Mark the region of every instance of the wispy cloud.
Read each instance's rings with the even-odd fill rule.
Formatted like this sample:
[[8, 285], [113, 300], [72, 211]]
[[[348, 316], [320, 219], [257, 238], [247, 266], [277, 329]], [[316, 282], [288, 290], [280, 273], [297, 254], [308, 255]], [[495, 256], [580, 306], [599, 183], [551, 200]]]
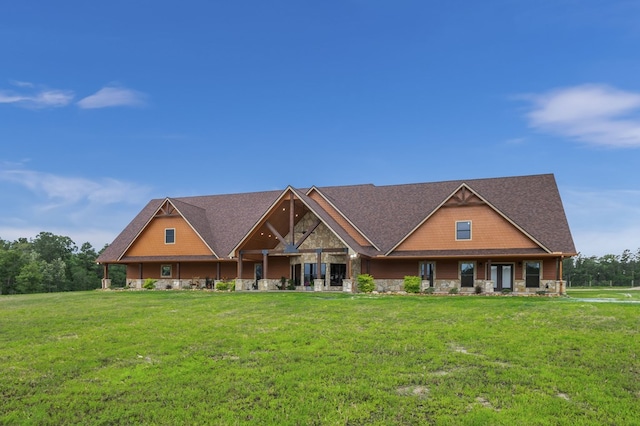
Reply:
[[80, 108], [87, 109], [91, 109], [120, 106], [144, 106], [146, 96], [140, 92], [122, 87], [108, 86], [110, 87], [104, 87], [94, 94], [86, 97], [77, 102], [77, 104]]
[[96, 248], [101, 248], [105, 243], [110, 243], [135, 215], [141, 206], [145, 205], [150, 198], [150, 188], [134, 183], [110, 178], [92, 179], [81, 177], [66, 176], [26, 169], [23, 164], [10, 163], [0, 161], [0, 192], [4, 194], [14, 194], [13, 201], [5, 204], [3, 213], [0, 217], [0, 238], [11, 240], [22, 238], [33, 238], [41, 231], [52, 232], [58, 235], [68, 236], [78, 244], [88, 241]]
[[589, 84], [553, 90], [545, 93], [524, 95], [519, 97], [531, 102], [531, 108], [527, 115], [530, 126], [541, 131], [567, 137], [594, 145], [621, 148], [640, 147], [640, 93], [625, 91], [606, 85]]
[[28, 82], [14, 80], [9, 83], [18, 89], [12, 90], [0, 90], [0, 103], [9, 104], [14, 104], [22, 107], [40, 109], [38, 108], [59, 107], [64, 107], [71, 103], [74, 97], [74, 92], [67, 90], [50, 89], [36, 86], [35, 84]]
[[[11, 104], [22, 107], [34, 109], [65, 107], [72, 103], [76, 94], [70, 90], [50, 89], [30, 82], [15, 80], [10, 80], [10, 84], [14, 89], [0, 89], [0, 104]], [[75, 104], [81, 109], [93, 109], [123, 106], [145, 106], [147, 96], [142, 92], [118, 86], [106, 86], [91, 95], [80, 100]]]
[[131, 183], [109, 178], [94, 180], [78, 177], [72, 177], [62, 176], [30, 170], [15, 168], [0, 168], [0, 181], [11, 182], [20, 185], [41, 196], [45, 196], [45, 202], [39, 207], [49, 209], [79, 203], [85, 203], [104, 205], [118, 203], [138, 203], [148, 197], [148, 188]]

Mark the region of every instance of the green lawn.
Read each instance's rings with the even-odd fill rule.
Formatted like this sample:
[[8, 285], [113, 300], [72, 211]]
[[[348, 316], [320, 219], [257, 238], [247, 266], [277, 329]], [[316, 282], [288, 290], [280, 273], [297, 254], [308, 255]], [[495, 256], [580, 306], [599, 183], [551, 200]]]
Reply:
[[[640, 425], [640, 303], [601, 303], [602, 295], [571, 290], [571, 297], [379, 296], [294, 292], [252, 293], [216, 293], [201, 291], [102, 291], [0, 297], [0, 424], [61, 425], [65, 424], [250, 425], [408, 425], [417, 424], [470, 425]], [[636, 290], [631, 300], [639, 301]]]

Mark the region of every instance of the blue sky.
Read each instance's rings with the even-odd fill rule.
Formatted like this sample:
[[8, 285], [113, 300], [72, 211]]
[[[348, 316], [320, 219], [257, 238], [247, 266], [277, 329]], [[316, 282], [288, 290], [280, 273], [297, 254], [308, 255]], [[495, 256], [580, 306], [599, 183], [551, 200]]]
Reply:
[[[32, 238], [42, 230], [71, 237], [78, 246], [87, 240], [98, 250], [111, 241], [151, 198], [258, 191], [296, 187], [373, 183], [379, 185], [549, 173], [556, 177], [577, 248], [584, 255], [620, 254], [640, 246], [640, 2], [623, 0], [500, 0], [484, 2], [465, 0], [444, 2], [401, 0], [154, 1], [24, 1], [0, 5], [0, 192], [3, 198], [0, 226], [1, 239]], [[513, 194], [535, 203], [535, 193]]]

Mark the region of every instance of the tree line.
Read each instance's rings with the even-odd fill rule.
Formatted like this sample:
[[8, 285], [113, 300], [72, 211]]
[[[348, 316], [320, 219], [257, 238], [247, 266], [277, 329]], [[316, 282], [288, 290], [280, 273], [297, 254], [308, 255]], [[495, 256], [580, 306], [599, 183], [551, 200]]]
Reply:
[[[0, 239], [0, 294], [16, 294], [50, 292], [89, 290], [101, 288], [101, 282], [104, 271], [102, 266], [97, 264], [96, 260], [100, 253], [106, 249], [106, 244], [98, 253], [87, 241], [79, 247], [68, 237], [56, 235], [49, 232], [42, 232], [32, 239], [20, 238], [13, 242]], [[640, 248], [634, 253], [627, 249], [620, 255], [608, 254], [600, 257], [579, 255], [565, 260], [563, 266], [563, 278], [569, 286], [640, 286]], [[109, 265], [109, 277], [112, 281], [112, 287], [124, 287], [126, 279], [125, 265]]]
[[626, 250], [620, 255], [607, 254], [601, 257], [591, 256], [587, 257], [581, 254], [573, 258], [565, 259], [563, 265], [563, 278], [567, 283], [568, 286], [640, 286], [640, 247], [633, 254], [630, 250]]
[[[20, 238], [15, 241], [6, 241], [0, 238], [0, 294], [16, 294], [69, 291], [89, 290], [101, 288], [101, 282], [104, 272], [102, 266], [97, 264], [96, 260], [100, 253], [106, 249], [106, 244], [98, 253], [89, 242], [83, 243], [80, 248], [68, 237], [56, 235], [49, 232], [42, 232], [32, 239]], [[125, 280], [125, 265], [109, 265], [109, 275], [112, 280], [112, 286], [124, 286]]]

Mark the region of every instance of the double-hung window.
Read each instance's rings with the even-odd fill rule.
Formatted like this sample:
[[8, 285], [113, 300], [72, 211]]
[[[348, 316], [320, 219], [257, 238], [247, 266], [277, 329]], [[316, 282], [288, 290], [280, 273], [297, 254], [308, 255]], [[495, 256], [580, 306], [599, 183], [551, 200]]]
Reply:
[[166, 228], [165, 231], [165, 244], [175, 244], [175, 228]]
[[541, 263], [538, 261], [525, 261], [525, 284], [527, 288], [536, 288], [540, 286], [541, 270]]
[[475, 262], [460, 262], [460, 277], [461, 287], [474, 287], [475, 269]]
[[456, 221], [456, 240], [471, 240], [472, 232], [472, 222], [468, 220], [464, 221]]

